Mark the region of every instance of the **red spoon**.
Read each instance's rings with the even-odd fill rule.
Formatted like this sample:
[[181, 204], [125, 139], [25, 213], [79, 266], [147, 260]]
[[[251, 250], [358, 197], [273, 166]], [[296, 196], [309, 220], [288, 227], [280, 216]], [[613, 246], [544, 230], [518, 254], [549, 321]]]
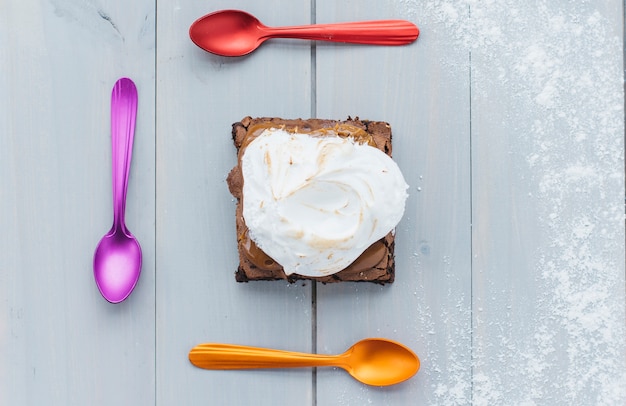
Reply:
[[408, 44], [416, 40], [419, 34], [419, 30], [413, 23], [403, 20], [384, 20], [285, 27], [268, 27], [264, 25], [255, 17], [245, 12], [237, 10], [223, 10], [208, 14], [195, 21], [190, 27], [189, 34], [192, 41], [202, 49], [215, 54], [225, 56], [241, 56], [252, 52], [268, 39], [273, 38], [292, 38], [378, 45], [403, 45]]

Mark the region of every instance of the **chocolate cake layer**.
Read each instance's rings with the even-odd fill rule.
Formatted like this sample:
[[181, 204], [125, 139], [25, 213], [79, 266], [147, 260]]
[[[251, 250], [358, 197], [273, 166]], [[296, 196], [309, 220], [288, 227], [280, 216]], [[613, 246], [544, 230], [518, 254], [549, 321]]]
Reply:
[[373, 244], [350, 265], [337, 273], [322, 277], [308, 277], [296, 274], [286, 275], [282, 267], [258, 247], [249, 237], [243, 214], [242, 193], [244, 180], [241, 169], [241, 158], [247, 145], [267, 128], [278, 128], [301, 133], [322, 132], [328, 129], [341, 136], [352, 137], [361, 142], [366, 142], [391, 156], [392, 148], [392, 138], [391, 129], [388, 123], [348, 118], [344, 121], [317, 119], [307, 119], [256, 118], [246, 117], [232, 125], [232, 137], [238, 152], [238, 163], [228, 175], [227, 182], [230, 192], [237, 200], [235, 215], [239, 258], [239, 266], [235, 275], [238, 282], [245, 282], [259, 280], [285, 280], [292, 282], [299, 280], [313, 280], [325, 283], [346, 281], [361, 282], [372, 282], [382, 284], [393, 282], [395, 274], [394, 251], [394, 235], [392, 231], [383, 238]]

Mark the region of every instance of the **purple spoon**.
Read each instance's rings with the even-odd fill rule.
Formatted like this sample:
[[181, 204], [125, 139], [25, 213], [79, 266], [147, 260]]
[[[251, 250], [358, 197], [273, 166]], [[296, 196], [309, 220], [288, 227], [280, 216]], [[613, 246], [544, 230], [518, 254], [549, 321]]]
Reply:
[[128, 178], [131, 161], [138, 99], [137, 90], [134, 83], [129, 78], [122, 78], [117, 81], [112, 90], [111, 105], [112, 170], [114, 215], [112, 228], [100, 241], [95, 251], [93, 263], [95, 281], [103, 297], [111, 303], [118, 303], [126, 299], [135, 287], [141, 272], [142, 253], [139, 243], [127, 228], [124, 222]]

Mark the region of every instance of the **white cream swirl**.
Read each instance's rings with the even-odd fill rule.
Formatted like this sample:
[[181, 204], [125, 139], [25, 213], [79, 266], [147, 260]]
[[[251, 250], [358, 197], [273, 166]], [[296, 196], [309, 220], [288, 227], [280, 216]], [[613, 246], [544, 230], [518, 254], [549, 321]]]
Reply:
[[394, 229], [403, 214], [408, 187], [396, 163], [378, 148], [355, 142], [352, 138], [333, 135], [313, 136], [273, 128], [266, 130], [247, 146], [241, 160], [244, 181], [243, 190], [243, 214], [251, 239], [265, 252], [282, 266], [287, 274], [295, 273], [313, 277], [329, 275], [344, 269], [362, 254], [365, 249]]

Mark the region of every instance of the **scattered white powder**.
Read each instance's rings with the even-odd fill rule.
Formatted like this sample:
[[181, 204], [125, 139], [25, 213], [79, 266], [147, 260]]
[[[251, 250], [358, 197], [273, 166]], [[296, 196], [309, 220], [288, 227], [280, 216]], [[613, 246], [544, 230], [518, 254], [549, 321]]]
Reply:
[[[502, 135], [511, 145], [509, 168], [525, 181], [528, 199], [539, 218], [532, 224], [515, 224], [519, 227], [532, 227], [538, 238], [529, 245], [527, 272], [534, 283], [531, 292], [517, 292], [515, 286], [500, 286], [493, 282], [472, 299], [471, 309], [459, 298], [459, 314], [449, 318], [450, 325], [444, 332], [435, 328], [451, 315], [430, 307], [419, 308], [419, 318], [426, 330], [418, 333], [428, 351], [424, 356], [423, 378], [432, 392], [425, 397], [434, 405], [626, 405], [626, 345], [624, 281], [624, 112], [622, 62], [622, 33], [614, 17], [622, 11], [602, 9], [607, 5], [586, 1], [555, 2], [547, 0], [524, 2], [509, 0], [399, 0], [408, 17], [419, 24], [423, 41], [430, 37], [449, 39], [445, 46], [467, 49], [471, 73], [472, 110], [491, 104], [506, 112], [498, 128], [508, 132]], [[501, 306], [510, 302], [519, 307], [521, 296], [534, 299], [523, 310]], [[453, 72], [457, 62], [442, 59], [441, 66]], [[434, 343], [443, 340], [450, 344], [444, 355]]]

